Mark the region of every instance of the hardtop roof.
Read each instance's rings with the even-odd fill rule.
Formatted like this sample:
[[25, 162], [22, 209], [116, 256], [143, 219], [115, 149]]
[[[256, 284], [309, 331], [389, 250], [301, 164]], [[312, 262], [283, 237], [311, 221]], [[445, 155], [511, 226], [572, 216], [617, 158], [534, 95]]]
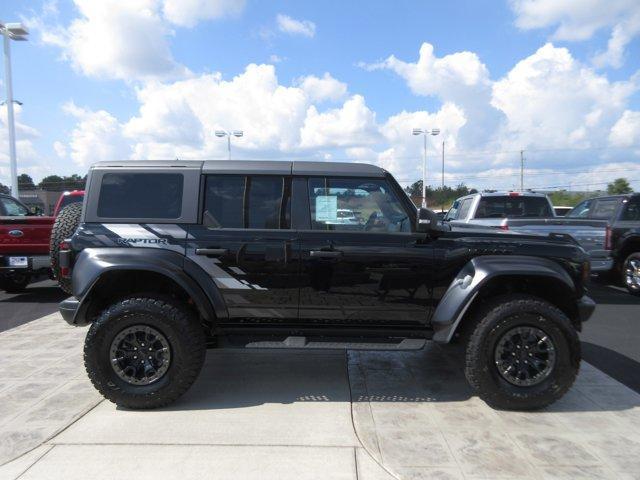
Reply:
[[144, 167], [153, 168], [201, 168], [203, 173], [250, 174], [295, 175], [313, 176], [323, 175], [384, 177], [387, 172], [383, 169], [374, 165], [361, 163], [335, 162], [303, 161], [240, 160], [207, 160], [203, 161], [171, 160], [130, 160], [128, 161], [104, 161], [93, 164], [91, 169], [112, 168], [140, 168]]

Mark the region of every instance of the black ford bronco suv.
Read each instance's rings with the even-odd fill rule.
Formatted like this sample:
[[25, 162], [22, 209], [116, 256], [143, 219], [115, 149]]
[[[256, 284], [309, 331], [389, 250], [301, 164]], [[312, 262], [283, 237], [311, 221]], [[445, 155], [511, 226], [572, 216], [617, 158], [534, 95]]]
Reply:
[[129, 408], [151, 408], [169, 404], [187, 390], [201, 371], [207, 346], [228, 345], [251, 347], [312, 349], [319, 348], [418, 349], [431, 340], [442, 343], [462, 342], [466, 345], [465, 375], [480, 397], [495, 408], [524, 409], [540, 408], [560, 398], [571, 386], [579, 369], [580, 347], [577, 332], [594, 310], [594, 302], [584, 293], [590, 267], [586, 253], [568, 236], [534, 236], [482, 231], [451, 232], [427, 209], [416, 209], [394, 178], [382, 168], [363, 164], [299, 162], [197, 161], [127, 161], [95, 164], [89, 172], [83, 209], [63, 211], [59, 224], [68, 229], [59, 251], [59, 277], [71, 279], [73, 296], [60, 304], [61, 315], [72, 325], [90, 325], [84, 350], [86, 368], [93, 384], [109, 400]]

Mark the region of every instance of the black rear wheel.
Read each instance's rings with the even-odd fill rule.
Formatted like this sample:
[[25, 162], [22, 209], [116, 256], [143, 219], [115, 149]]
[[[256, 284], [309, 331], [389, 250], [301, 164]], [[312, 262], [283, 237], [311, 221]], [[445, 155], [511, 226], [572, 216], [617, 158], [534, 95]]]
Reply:
[[117, 302], [107, 308], [91, 326], [87, 335], [84, 350], [85, 365], [90, 379], [95, 387], [104, 397], [120, 406], [141, 409], [161, 407], [174, 401], [189, 389], [201, 370], [206, 352], [206, 338], [204, 330], [197, 317], [187, 306], [165, 299], [146, 297], [131, 297]]
[[470, 384], [482, 399], [495, 408], [515, 410], [527, 410], [543, 408], [562, 397], [572, 385], [578, 373], [580, 361], [580, 346], [577, 334], [566, 315], [555, 306], [539, 298], [523, 295], [507, 295], [490, 300], [476, 315], [475, 327], [467, 342], [465, 374]]
[[59, 258], [60, 245], [65, 239], [69, 239], [75, 232], [80, 222], [82, 210], [82, 203], [77, 202], [69, 205], [62, 210], [56, 218], [52, 230], [50, 240], [50, 255], [52, 271], [54, 277], [58, 282], [61, 289], [67, 293], [72, 294], [71, 279], [62, 276], [60, 271]]

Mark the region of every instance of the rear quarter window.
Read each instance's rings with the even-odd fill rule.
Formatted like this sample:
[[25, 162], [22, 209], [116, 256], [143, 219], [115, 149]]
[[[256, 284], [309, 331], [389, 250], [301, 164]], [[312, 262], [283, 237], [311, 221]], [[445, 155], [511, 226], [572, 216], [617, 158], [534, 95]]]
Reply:
[[181, 216], [184, 179], [182, 174], [176, 173], [105, 173], [102, 179], [97, 209], [97, 216], [105, 218], [141, 218], [176, 219]]

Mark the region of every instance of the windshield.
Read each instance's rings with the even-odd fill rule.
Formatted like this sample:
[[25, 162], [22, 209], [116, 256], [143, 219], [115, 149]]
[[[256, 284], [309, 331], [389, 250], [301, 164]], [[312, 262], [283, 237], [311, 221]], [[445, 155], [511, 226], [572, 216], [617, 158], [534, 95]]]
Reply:
[[512, 218], [516, 217], [523, 218], [541, 218], [554, 216], [549, 203], [546, 197], [518, 196], [494, 196], [482, 197], [479, 204], [474, 218]]

